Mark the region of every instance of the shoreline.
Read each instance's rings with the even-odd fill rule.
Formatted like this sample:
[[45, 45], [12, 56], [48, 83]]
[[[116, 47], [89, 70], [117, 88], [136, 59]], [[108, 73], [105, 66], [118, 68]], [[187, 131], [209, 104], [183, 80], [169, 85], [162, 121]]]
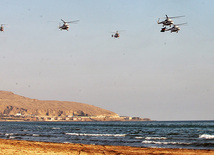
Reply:
[[156, 148], [143, 148], [139, 147], [121, 146], [96, 145], [81, 144], [71, 143], [60, 143], [42, 142], [34, 141], [16, 140], [4, 139], [0, 139], [0, 154], [69, 154], [76, 155], [74, 154], [82, 155], [80, 154], [90, 155], [94, 154], [99, 155], [105, 154], [106, 155], [113, 155], [120, 154], [127, 155], [154, 154], [171, 154], [175, 155], [186, 154], [202, 154], [206, 155], [210, 154], [214, 154], [214, 149], [212, 150], [180, 149]]
[[[79, 117], [74, 120], [69, 120], [63, 119], [55, 120], [49, 119], [51, 120], [42, 120], [26, 119], [13, 119], [15, 118], [9, 119], [2, 119], [0, 116], [0, 122], [13, 122], [11, 121], [18, 122], [142, 122], [155, 121], [157, 120], [145, 119], [142, 118], [138, 119], [133, 119], [127, 120], [122, 117], [116, 118], [115, 119], [113, 118], [110, 119], [102, 118], [91, 119], [90, 117], [84, 118], [86, 117]], [[49, 116], [48, 118], [50, 118]]]

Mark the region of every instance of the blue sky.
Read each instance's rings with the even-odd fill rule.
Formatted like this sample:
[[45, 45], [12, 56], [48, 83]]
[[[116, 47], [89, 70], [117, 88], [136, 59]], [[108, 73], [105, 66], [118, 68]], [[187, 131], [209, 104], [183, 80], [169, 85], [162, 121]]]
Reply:
[[[5, 24], [5, 32], [0, 33], [0, 70], [1, 90], [11, 91], [17, 94], [36, 99], [48, 100], [76, 101], [93, 105], [116, 112], [120, 115], [147, 117], [157, 120], [214, 120], [213, 107], [214, 95], [214, 54], [213, 47], [214, 37], [212, 29], [214, 25], [214, 13], [213, 8], [214, 4], [213, 0], [160, 0], [101, 0], [93, 0], [89, 1], [83, 0], [64, 0], [60, 1], [52, 0], [41, 1], [29, 0], [2, 0], [0, 7], [0, 22]], [[155, 23], [159, 18], [164, 19], [165, 13], [169, 16], [176, 16], [185, 15], [185, 17], [174, 19], [175, 24], [187, 22], [189, 24], [181, 26], [179, 33], [159, 33], [162, 26]], [[67, 21], [80, 20], [79, 24], [70, 24], [69, 32], [57, 30], [61, 18]], [[111, 31], [122, 30], [119, 39], [111, 38]]]

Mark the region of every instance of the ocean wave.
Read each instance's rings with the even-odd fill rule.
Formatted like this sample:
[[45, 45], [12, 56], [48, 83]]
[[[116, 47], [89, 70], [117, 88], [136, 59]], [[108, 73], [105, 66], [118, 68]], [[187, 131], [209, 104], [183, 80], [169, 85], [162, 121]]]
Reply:
[[135, 139], [143, 139], [143, 137], [142, 137], [138, 136], [140, 137], [135, 137]]
[[168, 138], [165, 137], [147, 137], [144, 139], [149, 140], [153, 140], [151, 139], [156, 140], [164, 140]]
[[54, 127], [51, 129], [56, 130], [61, 128]]
[[169, 144], [174, 145], [179, 145], [177, 144], [184, 145], [189, 145], [192, 143], [188, 143], [176, 142], [164, 142], [156, 141], [152, 141], [144, 140], [146, 141], [142, 141], [142, 143], [147, 144], [154, 144], [167, 145], [171, 145]]
[[127, 135], [125, 134], [93, 134], [79, 133], [65, 133], [66, 135], [79, 136], [102, 136], [115, 137], [124, 137]]
[[31, 137], [56, 137], [54, 135], [46, 134], [48, 135], [42, 134], [35, 134], [31, 133], [33, 134], [25, 133], [6, 133], [2, 135], [4, 135], [4, 136], [9, 138], [10, 136], [14, 136], [18, 137], [16, 136], [21, 137], [26, 137], [24, 136]]
[[214, 139], [214, 135], [204, 134], [203, 134], [199, 136], [199, 138], [208, 139]]
[[5, 136], [10, 136], [14, 135], [14, 133], [6, 133]]

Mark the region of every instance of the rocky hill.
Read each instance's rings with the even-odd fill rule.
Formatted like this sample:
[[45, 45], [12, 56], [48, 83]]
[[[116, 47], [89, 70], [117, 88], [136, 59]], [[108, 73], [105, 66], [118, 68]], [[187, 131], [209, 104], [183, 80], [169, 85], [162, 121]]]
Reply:
[[42, 100], [32, 99], [14, 94], [14, 93], [6, 91], [0, 91], [0, 115], [8, 115], [6, 116], [19, 114], [23, 115], [42, 116], [61, 116], [61, 117], [70, 115], [71, 116], [109, 116], [115, 117], [119, 116], [115, 113], [95, 106], [81, 103], [64, 101], [60, 101]]

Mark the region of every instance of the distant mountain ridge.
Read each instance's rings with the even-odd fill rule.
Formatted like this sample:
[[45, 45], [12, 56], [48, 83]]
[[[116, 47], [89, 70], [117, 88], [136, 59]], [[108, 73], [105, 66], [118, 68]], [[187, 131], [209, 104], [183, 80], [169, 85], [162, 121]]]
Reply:
[[0, 115], [15, 115], [18, 113], [22, 115], [43, 116], [59, 116], [61, 117], [70, 115], [71, 116], [103, 116], [120, 117], [116, 113], [91, 105], [82, 103], [65, 101], [61, 101], [41, 100], [33, 99], [18, 95], [15, 94], [11, 92], [5, 91], [0, 91]]

